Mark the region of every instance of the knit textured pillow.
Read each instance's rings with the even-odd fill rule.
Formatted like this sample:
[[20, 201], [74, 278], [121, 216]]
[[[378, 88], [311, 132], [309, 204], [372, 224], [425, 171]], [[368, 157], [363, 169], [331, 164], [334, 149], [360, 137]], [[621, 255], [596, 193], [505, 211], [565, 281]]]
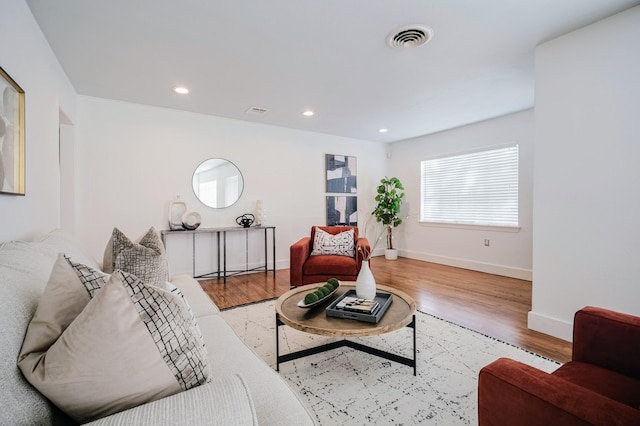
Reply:
[[211, 374], [203, 341], [194, 319], [182, 297], [175, 288], [150, 285], [130, 274], [116, 270], [109, 279], [93, 296], [83, 309], [46, 351], [22, 356], [18, 364], [25, 377], [44, 395], [76, 421], [83, 423], [197, 386], [208, 381]]
[[354, 229], [351, 229], [335, 235], [326, 232], [319, 228], [316, 228], [312, 251], [311, 255], [339, 255], [351, 257], [355, 257]]
[[169, 268], [163, 244], [159, 236], [152, 226], [149, 230], [136, 241], [132, 241], [123, 233], [117, 227], [113, 229], [112, 236], [107, 244], [104, 255], [103, 268], [103, 272], [110, 273], [117, 269], [134, 275], [146, 283], [151, 284], [159, 285], [169, 280]]

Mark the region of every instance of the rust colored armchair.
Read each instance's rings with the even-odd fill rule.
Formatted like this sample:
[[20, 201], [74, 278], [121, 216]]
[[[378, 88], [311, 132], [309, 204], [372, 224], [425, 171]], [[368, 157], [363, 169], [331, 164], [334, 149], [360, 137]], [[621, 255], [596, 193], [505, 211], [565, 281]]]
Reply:
[[550, 374], [513, 360], [502, 358], [484, 367], [479, 373], [478, 396], [479, 426], [526, 425], [640, 425], [640, 317], [615, 312], [595, 307], [586, 307], [575, 313], [572, 360]]
[[[295, 287], [311, 283], [322, 282], [334, 277], [340, 280], [350, 280], [355, 281], [360, 270], [363, 258], [363, 251], [367, 253], [371, 250], [367, 239], [358, 235], [358, 228], [349, 226], [315, 226], [311, 228], [310, 236], [304, 237], [290, 246], [290, 286]], [[311, 255], [316, 233], [316, 228], [334, 236], [346, 231], [353, 230], [354, 252], [353, 256], [330, 254]]]

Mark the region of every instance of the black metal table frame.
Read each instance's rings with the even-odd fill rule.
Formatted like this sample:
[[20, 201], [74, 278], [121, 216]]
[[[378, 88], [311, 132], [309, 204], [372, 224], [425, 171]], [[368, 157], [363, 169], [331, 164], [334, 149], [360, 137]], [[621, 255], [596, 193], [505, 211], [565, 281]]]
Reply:
[[413, 329], [413, 359], [358, 343], [347, 339], [339, 340], [311, 348], [280, 355], [279, 346], [279, 326], [287, 325], [280, 320], [278, 312], [276, 315], [276, 371], [279, 371], [279, 364], [312, 355], [343, 347], [348, 347], [357, 350], [411, 367], [413, 367], [413, 375], [417, 376], [416, 335], [416, 323], [414, 314], [410, 323], [405, 326]]
[[[192, 234], [192, 276], [195, 278], [207, 278], [215, 275], [219, 279], [221, 276], [226, 284], [227, 277], [253, 271], [268, 271], [268, 239], [267, 232], [270, 228], [272, 232], [272, 256], [273, 268], [272, 268], [274, 279], [276, 275], [275, 231], [275, 226], [253, 226], [248, 228], [238, 227], [204, 228], [200, 228], [192, 231], [186, 230], [178, 230], [172, 231], [164, 230], [160, 233], [163, 241], [166, 247], [165, 235], [170, 234]], [[217, 270], [212, 272], [199, 275], [195, 275], [196, 263], [195, 265], [196, 241], [196, 233], [215, 233], [217, 238]], [[241, 270], [227, 270], [226, 241], [227, 232], [237, 232], [239, 231], [245, 231], [245, 268]], [[264, 230], [264, 265], [253, 268], [248, 268], [248, 255], [249, 239], [248, 232], [251, 230]], [[222, 243], [223, 269], [220, 268], [221, 263], [220, 254], [221, 256], [220, 244], [221, 240], [220, 235], [222, 233]]]

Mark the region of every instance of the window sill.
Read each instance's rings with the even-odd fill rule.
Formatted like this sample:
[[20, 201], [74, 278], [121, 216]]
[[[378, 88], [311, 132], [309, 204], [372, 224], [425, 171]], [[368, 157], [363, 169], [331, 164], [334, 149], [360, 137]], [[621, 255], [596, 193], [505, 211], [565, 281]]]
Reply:
[[481, 230], [503, 232], [516, 233], [520, 232], [521, 228], [520, 226], [506, 226], [471, 224], [453, 223], [435, 222], [421, 221], [418, 223], [422, 226], [439, 227], [445, 228], [464, 229]]

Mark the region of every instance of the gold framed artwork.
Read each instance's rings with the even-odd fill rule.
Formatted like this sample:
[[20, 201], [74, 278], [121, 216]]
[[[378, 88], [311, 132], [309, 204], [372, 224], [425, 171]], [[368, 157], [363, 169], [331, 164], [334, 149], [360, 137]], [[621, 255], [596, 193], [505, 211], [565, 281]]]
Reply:
[[0, 67], [0, 169], [0, 193], [19, 195], [25, 195], [25, 93], [15, 81]]

